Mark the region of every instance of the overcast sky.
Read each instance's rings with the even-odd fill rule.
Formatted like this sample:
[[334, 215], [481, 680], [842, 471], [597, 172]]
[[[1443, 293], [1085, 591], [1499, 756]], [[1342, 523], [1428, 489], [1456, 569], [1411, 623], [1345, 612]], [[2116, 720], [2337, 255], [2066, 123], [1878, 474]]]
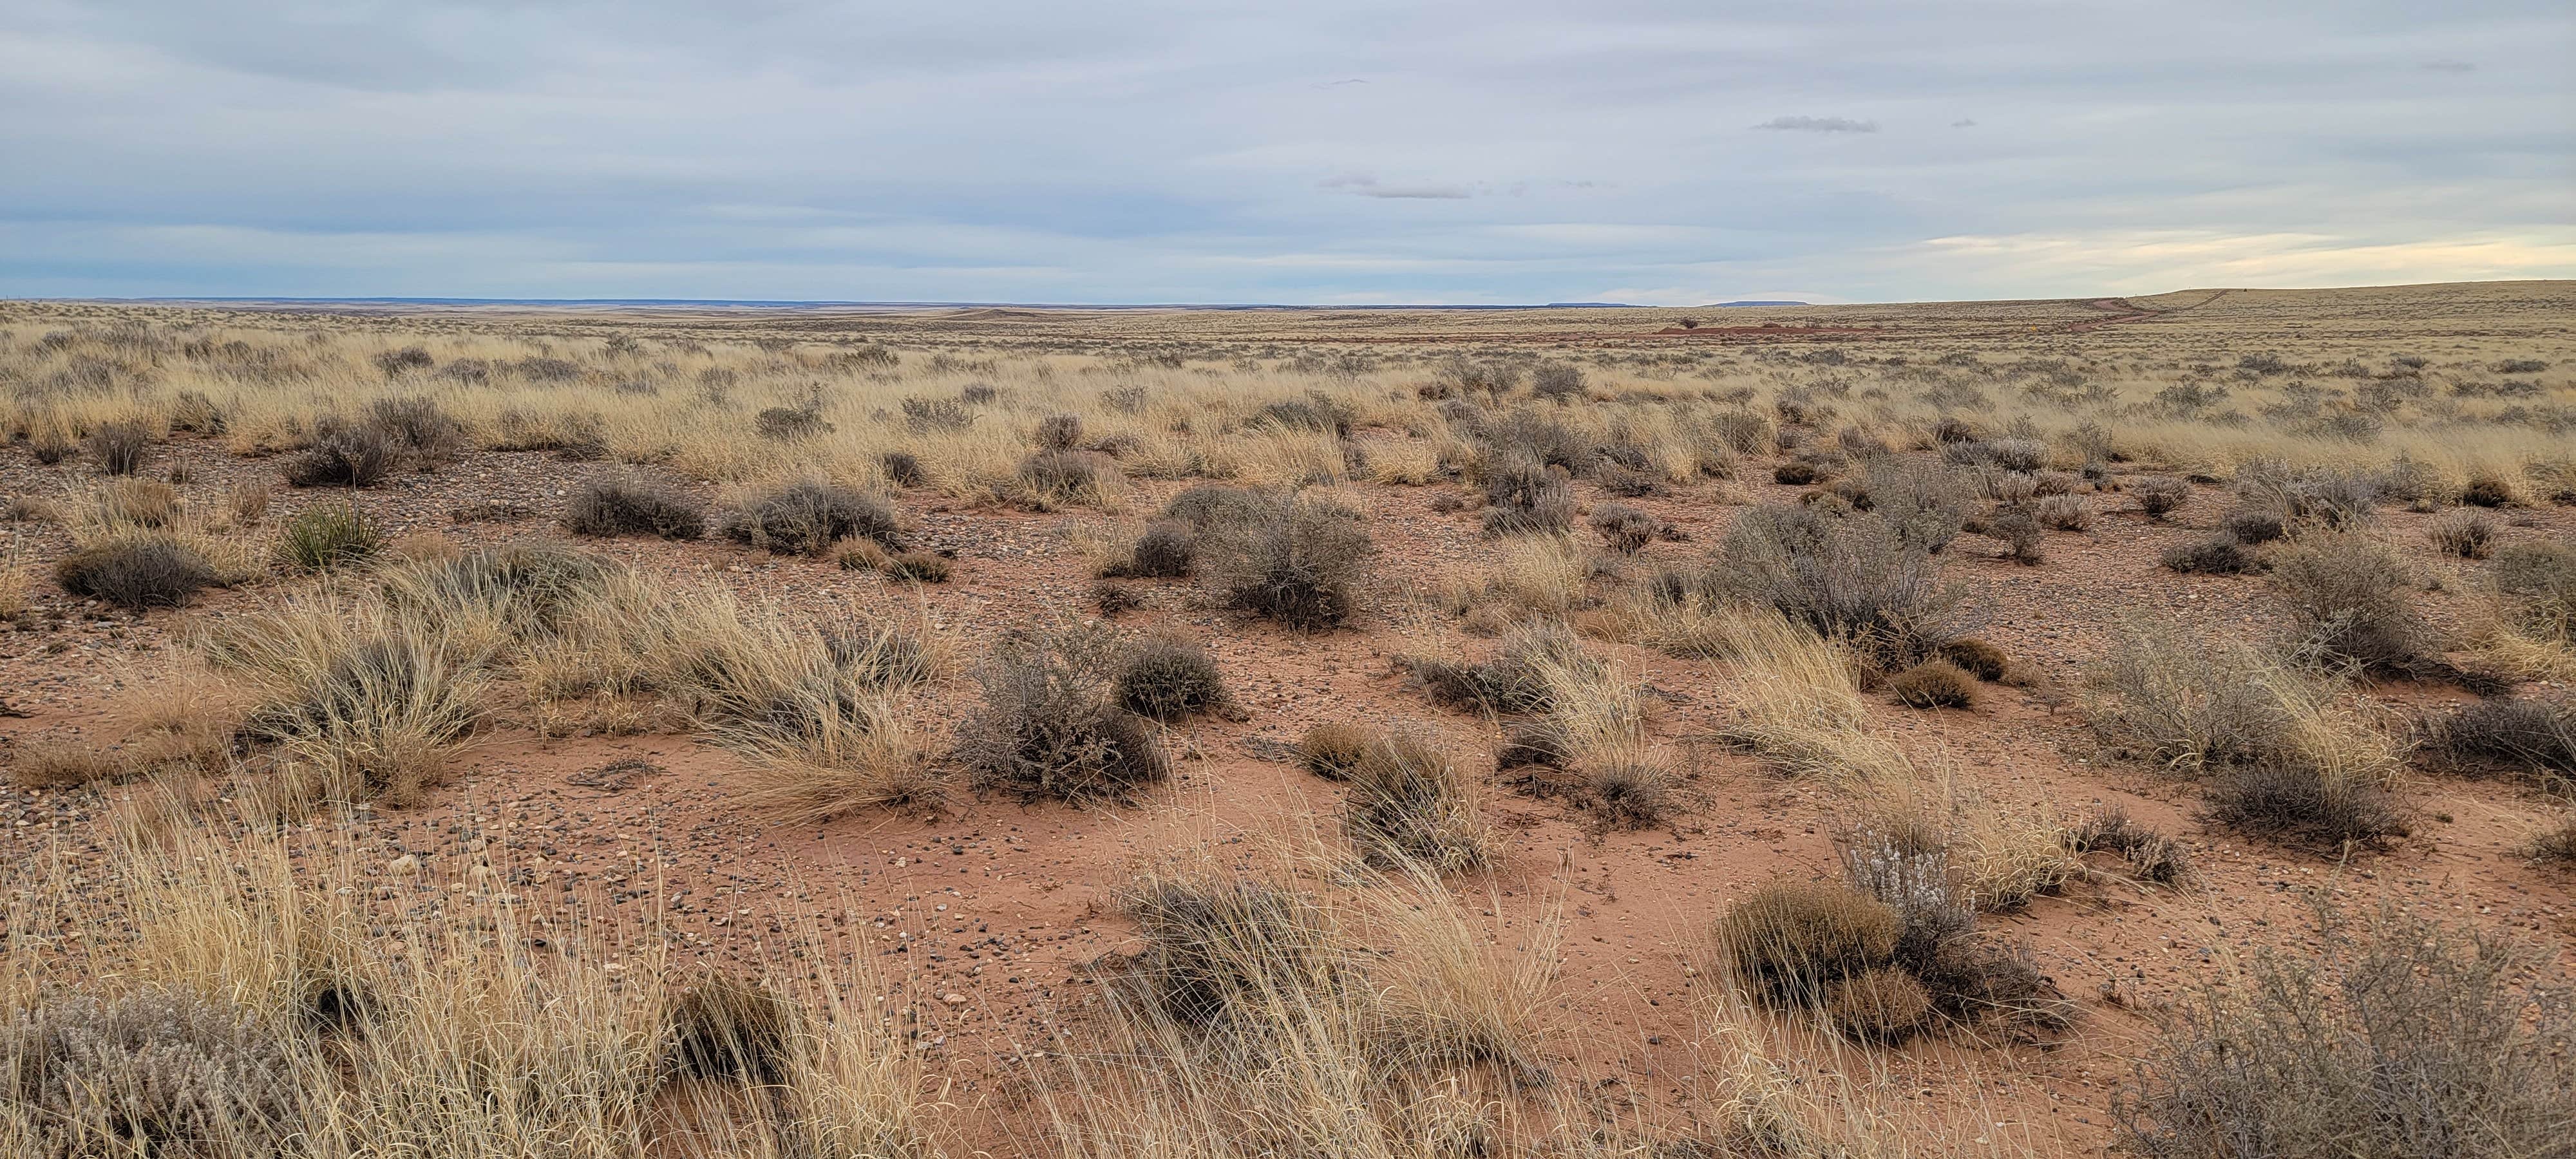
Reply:
[[2576, 275], [2576, 13], [2568, 0], [1685, 2], [904, 3], [630, 0], [0, 0], [0, 296], [402, 296], [1301, 303], [1958, 299]]

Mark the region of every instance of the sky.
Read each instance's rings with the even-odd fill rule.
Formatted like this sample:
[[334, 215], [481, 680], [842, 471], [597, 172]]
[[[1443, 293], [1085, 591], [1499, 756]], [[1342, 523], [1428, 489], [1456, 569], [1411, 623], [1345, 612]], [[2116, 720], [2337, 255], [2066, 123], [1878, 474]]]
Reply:
[[2576, 277], [2576, 10], [2565, 0], [2069, 0], [1394, 2], [857, 3], [784, 0], [0, 0], [0, 297], [471, 297], [1300, 304], [1965, 300], [2153, 293], [2176, 289]]

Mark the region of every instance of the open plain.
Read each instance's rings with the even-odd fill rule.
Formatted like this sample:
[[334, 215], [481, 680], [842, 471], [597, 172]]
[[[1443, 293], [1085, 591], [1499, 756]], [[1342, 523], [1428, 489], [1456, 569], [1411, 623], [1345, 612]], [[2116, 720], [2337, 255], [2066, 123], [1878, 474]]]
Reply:
[[1705, 309], [1292, 310], [0, 302], [0, 714], [0, 1149], [16, 1154], [1104, 1156], [2557, 1155], [2576, 1137], [2576, 282], [2497, 282], [2324, 291], [2203, 290], [2092, 300]]

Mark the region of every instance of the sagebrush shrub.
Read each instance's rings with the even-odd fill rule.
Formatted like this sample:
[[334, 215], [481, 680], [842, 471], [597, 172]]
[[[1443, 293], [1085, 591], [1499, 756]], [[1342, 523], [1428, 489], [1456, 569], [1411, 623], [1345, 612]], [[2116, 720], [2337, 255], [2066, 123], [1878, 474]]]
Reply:
[[695, 540], [705, 535], [705, 505], [678, 488], [639, 474], [622, 472], [593, 478], [581, 486], [569, 500], [561, 521], [566, 530], [576, 535], [599, 537], [649, 535], [671, 540]]
[[1231, 711], [1235, 701], [1210, 653], [1202, 645], [1182, 637], [1158, 634], [1147, 636], [1127, 646], [1120, 660], [1114, 683], [1117, 700], [1126, 710], [1159, 720], [1173, 720], [1194, 714]]
[[1254, 489], [1221, 484], [1201, 484], [1184, 490], [1168, 503], [1163, 512], [1163, 520], [1180, 523], [1202, 534], [1220, 525], [1239, 522], [1260, 516], [1268, 510], [1271, 498]]
[[2530, 951], [2479, 932], [2391, 908], [2362, 923], [2321, 910], [2322, 935], [2310, 944], [2260, 946], [2246, 957], [2241, 973], [2200, 984], [2163, 1012], [2137, 1079], [2114, 1107], [2126, 1148], [2146, 1159], [2209, 1159], [2256, 1154], [2311, 1159], [2369, 1156], [2390, 1159], [2515, 1159], [2564, 1151], [2576, 1098], [2576, 1058], [2563, 1045], [2576, 1035], [2576, 1008], [2565, 989], [2519, 984], [2533, 960]]
[[1265, 497], [1249, 511], [1213, 525], [1202, 535], [1192, 569], [1230, 606], [1303, 630], [1318, 630], [1342, 624], [1355, 612], [1375, 551], [1360, 513], [1320, 496], [1297, 494]]
[[792, 483], [755, 496], [722, 520], [723, 535], [737, 542], [778, 553], [825, 554], [838, 540], [866, 538], [893, 552], [905, 547], [895, 509], [883, 499], [840, 485], [816, 479]]
[[96, 598], [131, 610], [187, 604], [202, 589], [218, 582], [218, 571], [202, 552], [167, 531], [144, 529], [108, 534], [74, 549], [55, 563], [55, 578], [64, 590], [72, 595]]
[[1169, 778], [1169, 761], [1150, 722], [1116, 702], [1112, 685], [1120, 645], [1105, 628], [1071, 626], [1020, 630], [1002, 642], [979, 674], [984, 703], [959, 727], [960, 754], [981, 785], [1012, 790], [1027, 796], [1083, 801], [1124, 799], [1140, 788]]
[[2411, 570], [2393, 550], [2374, 537], [2359, 532], [2322, 532], [2302, 537], [2275, 554], [2270, 575], [2297, 617], [2305, 642], [2327, 658], [2373, 670], [2411, 673], [2435, 647], [2433, 633], [2408, 597], [2414, 582]]
[[1848, 641], [1884, 668], [1905, 668], [1974, 626], [1957, 590], [1941, 581], [1939, 564], [1925, 548], [1908, 542], [1900, 528], [1876, 513], [1837, 517], [1802, 508], [1765, 506], [1743, 512], [1717, 551], [1715, 579], [1739, 595], [1770, 607], [1823, 634]]
[[416, 396], [374, 400], [369, 409], [366, 426], [386, 439], [398, 452], [426, 470], [428, 466], [453, 462], [471, 446], [465, 423], [446, 412], [434, 399]]
[[1622, 554], [1636, 554], [1656, 539], [1669, 536], [1673, 530], [1667, 522], [1643, 510], [1622, 504], [1604, 504], [1594, 511], [1589, 523], [1610, 548]]
[[2463, 707], [2431, 726], [2431, 738], [2439, 753], [2454, 762], [2473, 769], [2488, 769], [2531, 779], [2546, 787], [2576, 784], [2576, 694], [2561, 693], [2553, 696], [2485, 699]]
[[1137, 578], [1186, 578], [1191, 574], [1198, 547], [1198, 536], [1189, 524], [1166, 519], [1149, 526], [1132, 547], [1125, 563], [1117, 568], [1117, 574]]
[[2150, 476], [2137, 481], [2132, 487], [2142, 510], [2152, 518], [2160, 519], [2183, 506], [2192, 496], [2189, 482], [2173, 476]]

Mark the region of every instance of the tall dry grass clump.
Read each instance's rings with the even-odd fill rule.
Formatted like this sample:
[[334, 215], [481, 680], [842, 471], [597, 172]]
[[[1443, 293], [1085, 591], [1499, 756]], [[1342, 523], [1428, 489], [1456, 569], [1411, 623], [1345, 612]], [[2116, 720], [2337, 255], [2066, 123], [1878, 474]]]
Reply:
[[[412, 881], [387, 889], [419, 896], [367, 901], [345, 862], [326, 855], [292, 856], [276, 837], [228, 836], [191, 826], [158, 845], [119, 848], [100, 896], [58, 896], [41, 916], [21, 895], [11, 918], [68, 927], [114, 913], [134, 919], [130, 937], [85, 939], [67, 958], [10, 960], [34, 985], [0, 1014], [0, 1138], [17, 1154], [57, 1159], [129, 1154], [337, 1159], [393, 1154], [459, 1159], [514, 1153], [640, 1159], [689, 1137], [735, 1155], [926, 1159], [936, 1153], [912, 1064], [878, 1014], [817, 991], [876, 993], [864, 959], [785, 999], [792, 1013], [762, 1039], [762, 1067], [710, 1072], [669, 1064], [692, 1046], [714, 1046], [683, 985], [663, 975], [650, 936], [629, 945], [588, 942], [567, 923], [547, 922], [548, 938], [577, 940], [566, 955], [528, 954], [534, 914], [483, 883]], [[624, 956], [641, 968], [628, 978], [608, 963]], [[434, 895], [440, 905], [403, 908]]]
[[2087, 673], [2086, 716], [2103, 741], [2180, 775], [2205, 779], [2208, 804], [2218, 821], [2247, 830], [2309, 840], [2378, 842], [2407, 831], [2392, 789], [2404, 771], [2406, 748], [2342, 698], [2335, 680], [2298, 669], [2243, 641], [2196, 637], [2178, 629], [2141, 623], [2132, 625], [2108, 654]]

